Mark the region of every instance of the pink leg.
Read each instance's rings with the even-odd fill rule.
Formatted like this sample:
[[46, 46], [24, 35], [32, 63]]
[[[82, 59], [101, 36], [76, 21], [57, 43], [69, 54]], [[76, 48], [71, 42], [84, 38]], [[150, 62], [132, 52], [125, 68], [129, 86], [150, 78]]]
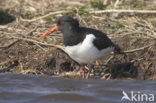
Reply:
[[82, 64], [81, 68], [82, 66], [82, 78], [85, 78], [85, 64]]
[[89, 67], [89, 70], [86, 76], [86, 79], [88, 79], [92, 70], [94, 66], [92, 65], [87, 66]]

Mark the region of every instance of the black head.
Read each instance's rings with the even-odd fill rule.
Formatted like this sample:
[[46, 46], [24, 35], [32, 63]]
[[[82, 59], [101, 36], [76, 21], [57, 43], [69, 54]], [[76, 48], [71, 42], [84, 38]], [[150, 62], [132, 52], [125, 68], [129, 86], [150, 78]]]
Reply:
[[39, 39], [41, 39], [45, 37], [55, 31], [59, 30], [63, 33], [63, 37], [66, 37], [72, 35], [77, 35], [77, 33], [76, 33], [79, 29], [79, 25], [78, 20], [75, 19], [69, 16], [63, 16], [59, 18], [57, 22], [57, 26], [55, 26], [55, 27], [51, 29], [47, 32], [42, 35], [41, 35]]
[[79, 27], [79, 25], [78, 20], [75, 19], [69, 16], [63, 16], [59, 18], [57, 22], [57, 25], [60, 31], [64, 33], [65, 32], [69, 32], [70, 31], [71, 32], [78, 29]]

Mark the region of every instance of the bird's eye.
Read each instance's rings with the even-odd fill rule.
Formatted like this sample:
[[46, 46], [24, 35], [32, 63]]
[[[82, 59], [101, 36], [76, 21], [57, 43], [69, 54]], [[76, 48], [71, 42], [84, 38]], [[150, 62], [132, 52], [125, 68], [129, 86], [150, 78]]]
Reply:
[[61, 19], [60, 24], [64, 24], [64, 20], [62, 20]]

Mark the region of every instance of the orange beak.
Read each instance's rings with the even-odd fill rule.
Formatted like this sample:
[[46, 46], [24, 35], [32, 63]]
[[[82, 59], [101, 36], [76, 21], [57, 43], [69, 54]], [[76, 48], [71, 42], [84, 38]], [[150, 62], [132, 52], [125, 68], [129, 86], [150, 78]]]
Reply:
[[51, 29], [47, 32], [43, 34], [39, 37], [39, 40], [45, 37], [53, 32], [58, 30], [58, 26], [55, 26], [55, 27]]

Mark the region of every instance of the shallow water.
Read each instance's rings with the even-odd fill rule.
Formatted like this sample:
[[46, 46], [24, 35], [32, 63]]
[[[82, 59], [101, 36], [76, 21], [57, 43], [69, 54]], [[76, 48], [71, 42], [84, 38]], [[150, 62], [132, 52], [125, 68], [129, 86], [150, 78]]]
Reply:
[[[141, 93], [148, 94], [146, 95], [153, 94], [155, 98], [156, 96], [156, 81], [135, 81], [115, 80], [107, 80], [109, 81], [96, 79], [90, 80], [92, 79], [86, 80], [82, 79], [76, 80], [67, 79], [55, 77], [38, 75], [32, 75], [12, 74], [0, 74], [0, 103], [121, 103], [121, 99], [123, 95], [122, 91], [126, 92], [130, 97], [132, 91], [136, 93], [138, 95], [136, 96], [143, 94]], [[134, 101], [124, 100], [123, 99], [122, 103], [127, 103], [132, 102], [130, 103], [135, 103]], [[144, 103], [146, 103], [145, 100]], [[144, 102], [139, 102], [142, 103]]]

